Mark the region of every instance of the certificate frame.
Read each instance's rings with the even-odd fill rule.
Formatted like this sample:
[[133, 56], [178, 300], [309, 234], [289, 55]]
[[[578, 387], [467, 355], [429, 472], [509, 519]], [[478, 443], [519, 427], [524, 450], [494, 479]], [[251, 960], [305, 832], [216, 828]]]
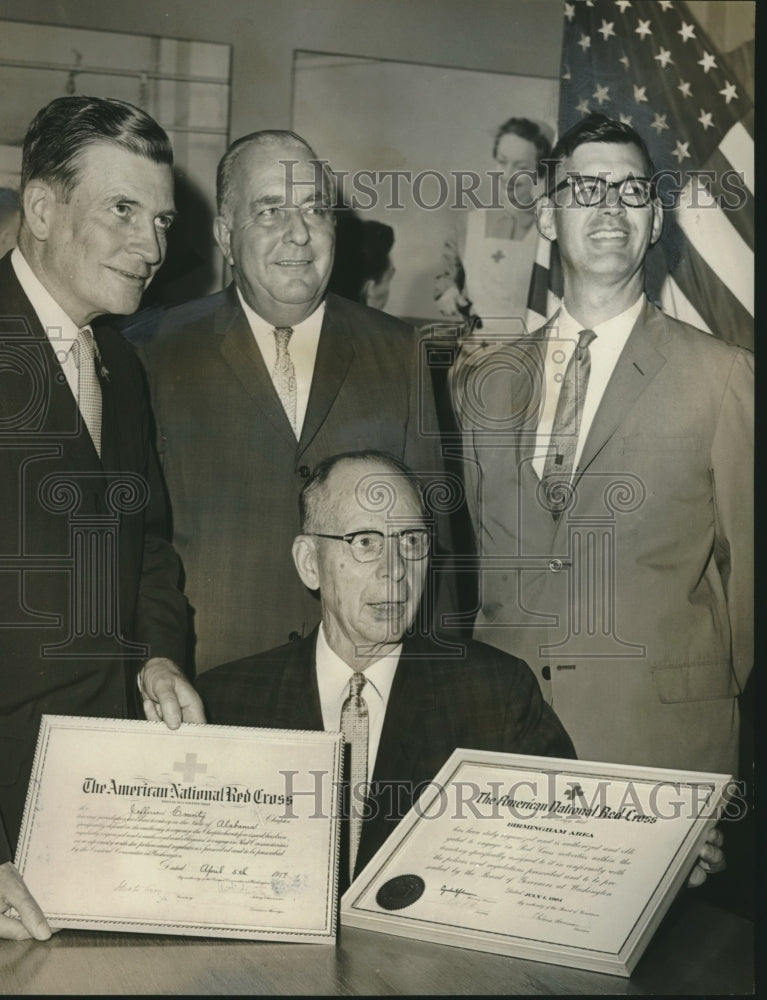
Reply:
[[53, 928], [74, 928], [333, 944], [336, 936], [339, 833], [338, 806], [344, 747], [339, 733], [185, 724], [173, 732], [164, 723], [43, 715], [15, 863]]
[[[456, 749], [392, 834], [341, 897], [341, 924], [466, 948], [629, 977], [688, 874], [727, 797], [731, 775], [694, 772]], [[646, 807], [654, 801], [655, 817]], [[467, 787], [480, 790], [467, 797]]]

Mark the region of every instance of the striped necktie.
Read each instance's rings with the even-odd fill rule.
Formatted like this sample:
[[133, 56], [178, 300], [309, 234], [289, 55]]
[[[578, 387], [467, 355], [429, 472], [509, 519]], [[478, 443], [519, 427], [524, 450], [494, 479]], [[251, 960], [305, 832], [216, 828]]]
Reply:
[[575, 456], [578, 445], [583, 408], [591, 369], [591, 357], [589, 345], [597, 337], [593, 330], [585, 329], [580, 332], [577, 346], [569, 362], [563, 377], [543, 473], [542, 482], [548, 505], [556, 521], [569, 505], [572, 491], [571, 482]]

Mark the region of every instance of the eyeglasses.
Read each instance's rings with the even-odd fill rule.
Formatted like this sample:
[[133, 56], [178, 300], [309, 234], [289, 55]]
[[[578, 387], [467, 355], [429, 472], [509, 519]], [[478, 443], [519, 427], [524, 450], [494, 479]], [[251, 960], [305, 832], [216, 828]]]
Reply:
[[403, 559], [415, 561], [424, 559], [430, 551], [430, 533], [424, 529], [407, 529], [386, 535], [376, 530], [362, 530], [341, 535], [311, 532], [306, 532], [311, 536], [343, 541], [347, 543], [355, 560], [362, 563], [375, 561], [383, 555], [385, 538], [396, 538], [399, 554]]
[[629, 176], [619, 181], [608, 182], [604, 177], [573, 174], [569, 175], [551, 190], [551, 194], [559, 191], [566, 187], [571, 187], [576, 204], [585, 207], [592, 207], [604, 204], [611, 189], [616, 189], [619, 203], [626, 207], [644, 207], [651, 201], [654, 191], [653, 181], [649, 178]]

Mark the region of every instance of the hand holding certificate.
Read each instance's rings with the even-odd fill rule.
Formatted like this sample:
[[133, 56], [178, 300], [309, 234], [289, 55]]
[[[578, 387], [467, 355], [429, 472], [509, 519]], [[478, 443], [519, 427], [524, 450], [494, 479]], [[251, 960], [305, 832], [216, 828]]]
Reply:
[[[336, 804], [342, 752], [341, 734], [184, 725], [176, 732], [159, 723], [43, 716], [16, 863], [52, 927], [73, 927], [310, 942], [334, 942], [338, 831]], [[315, 794], [293, 796], [290, 792], [294, 775], [308, 775]]]
[[445, 943], [628, 976], [687, 874], [717, 814], [728, 776], [456, 750], [404, 820], [343, 896], [342, 923]]

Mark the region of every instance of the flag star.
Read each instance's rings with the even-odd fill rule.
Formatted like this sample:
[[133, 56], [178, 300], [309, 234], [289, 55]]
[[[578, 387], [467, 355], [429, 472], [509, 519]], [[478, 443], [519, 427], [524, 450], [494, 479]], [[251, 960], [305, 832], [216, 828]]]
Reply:
[[671, 9], [673, 5], [671, 0], [659, 0], [661, 8], [665, 12]]
[[632, 115], [626, 115], [620, 112], [619, 118], [621, 123], [631, 126], [632, 124]]
[[639, 87], [634, 85], [633, 89], [634, 95], [634, 100], [638, 103], [647, 102], [648, 100], [646, 93], [646, 87]]
[[695, 26], [692, 24], [688, 24], [682, 21], [682, 27], [677, 33], [681, 35], [684, 42], [690, 39], [696, 38], [695, 33]]
[[572, 22], [575, 15], [575, 8], [573, 4], [565, 2], [564, 7], [564, 14], [568, 21]]
[[737, 94], [735, 86], [727, 80], [724, 88], [718, 92], [723, 95], [728, 105], [731, 99], [737, 99]]
[[650, 126], [655, 129], [659, 136], [663, 130], [667, 130], [669, 127], [667, 123], [667, 115], [656, 113], [653, 121]]
[[604, 18], [602, 21], [602, 25], [597, 32], [603, 35], [603, 40], [607, 41], [610, 36], [615, 37], [614, 22], [607, 22]]
[[600, 106], [604, 103], [609, 100], [609, 91], [608, 87], [597, 84], [596, 90], [592, 96], [596, 99]]
[[655, 60], [660, 62], [663, 69], [665, 69], [668, 64], [671, 63], [673, 64], [673, 59], [671, 57], [671, 52], [661, 47], [659, 54], [654, 57]]
[[589, 114], [590, 110], [587, 99], [582, 98], [576, 106], [576, 110], [583, 114]]
[[686, 81], [680, 80], [680, 83], [677, 88], [682, 94], [685, 97], [691, 97], [691, 87], [690, 83]]
[[571, 79], [571, 72], [569, 68], [570, 67], [565, 67], [565, 69], [562, 75], [562, 80], [565, 81], [570, 81]]
[[621, 13], [625, 14], [626, 9], [632, 5], [631, 0], [615, 0], [616, 4], [620, 9]]
[[647, 35], [651, 35], [652, 31], [650, 27], [650, 19], [644, 20], [639, 19], [638, 23], [638, 27], [636, 28], [634, 33], [636, 33], [640, 35], [643, 40]]
[[582, 33], [580, 39], [577, 44], [581, 47], [584, 52], [590, 47], [591, 43], [591, 38], [587, 35]]
[[685, 158], [690, 158], [689, 149], [689, 142], [684, 143], [677, 141], [675, 150], [672, 151], [672, 155], [676, 156], [680, 165]]
[[706, 132], [709, 128], [714, 126], [712, 118], [712, 114], [701, 109], [701, 113], [698, 120]]
[[624, 53], [619, 60], [620, 63], [623, 64], [625, 69], [628, 70], [630, 62], [628, 56]]
[[714, 55], [704, 51], [703, 58], [697, 62], [702, 66], [705, 74], [712, 68], [717, 68], [717, 64]]

